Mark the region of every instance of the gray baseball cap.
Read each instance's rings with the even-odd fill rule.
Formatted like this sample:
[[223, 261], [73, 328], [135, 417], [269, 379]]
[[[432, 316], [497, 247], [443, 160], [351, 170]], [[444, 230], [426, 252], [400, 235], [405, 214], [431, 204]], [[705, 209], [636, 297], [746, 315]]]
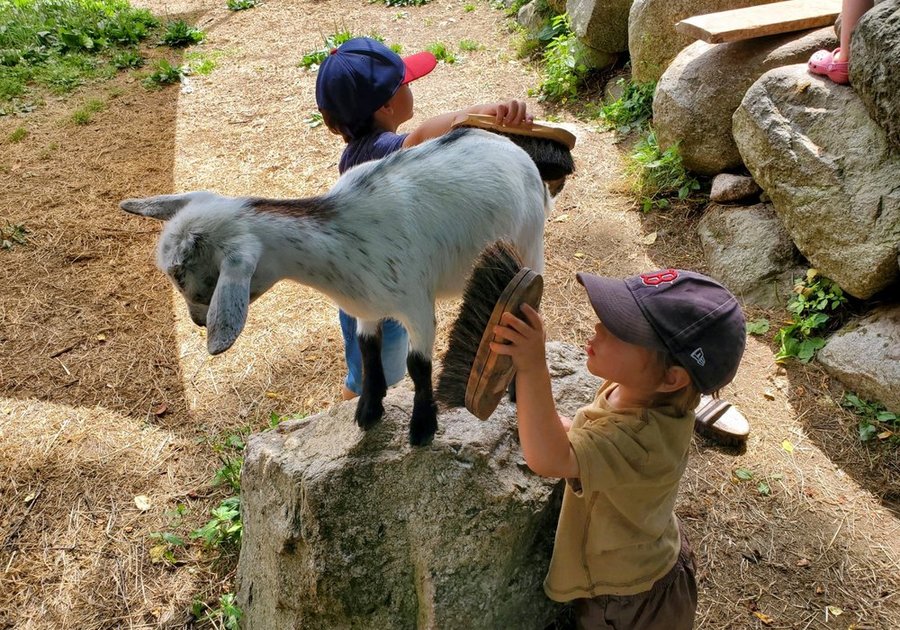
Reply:
[[700, 391], [706, 394], [714, 392], [733, 380], [745, 349], [746, 325], [740, 306], [732, 293], [713, 279], [695, 272], [673, 269], [665, 269], [623, 279], [603, 277], [578, 272], [577, 279], [585, 288], [594, 311], [611, 333], [626, 342], [670, 353], [679, 364], [685, 368]]

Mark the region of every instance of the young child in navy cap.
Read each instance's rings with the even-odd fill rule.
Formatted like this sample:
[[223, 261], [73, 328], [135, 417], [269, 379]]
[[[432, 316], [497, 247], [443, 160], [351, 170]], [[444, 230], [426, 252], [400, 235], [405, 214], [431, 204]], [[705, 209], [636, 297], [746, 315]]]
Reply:
[[694, 557], [673, 510], [679, 484], [686, 465], [694, 423], [694, 411], [701, 394], [714, 394], [734, 378], [745, 347], [745, 321], [734, 295], [712, 279], [689, 271], [668, 269], [620, 280], [581, 273], [577, 275], [599, 320], [586, 348], [588, 371], [606, 380], [592, 403], [578, 411], [573, 421], [557, 415], [545, 358], [543, 324], [538, 312], [524, 305], [524, 321], [506, 312], [495, 330], [494, 351], [511, 356], [516, 368], [518, 429], [527, 465], [538, 475], [567, 479], [550, 568], [544, 584], [546, 595], [559, 602], [573, 601], [578, 628], [686, 630], [692, 629], [697, 603]]
[[[428, 119], [411, 132], [402, 134], [397, 132], [399, 126], [413, 117], [413, 96], [408, 83], [431, 72], [438, 62], [432, 53], [424, 52], [402, 58], [378, 41], [368, 38], [354, 38], [332, 51], [319, 68], [316, 86], [317, 105], [329, 130], [343, 138], [347, 144], [338, 163], [340, 174], [360, 163], [381, 158], [395, 151], [413, 146], [447, 133], [457, 116], [466, 113], [494, 115], [498, 123], [511, 126], [532, 124], [524, 102], [516, 100], [474, 106], [462, 111], [455, 111]], [[408, 345], [408, 334], [398, 322], [386, 319], [382, 325], [382, 361], [388, 386], [401, 380], [405, 374]], [[355, 319], [342, 311], [340, 315], [348, 371], [341, 396], [347, 400], [360, 394], [362, 379], [362, 367]]]

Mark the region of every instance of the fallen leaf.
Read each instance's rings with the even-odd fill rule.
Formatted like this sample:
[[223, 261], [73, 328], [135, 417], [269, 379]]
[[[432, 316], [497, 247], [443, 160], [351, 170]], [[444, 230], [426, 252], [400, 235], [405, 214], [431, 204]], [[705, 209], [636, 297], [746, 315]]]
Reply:
[[581, 259], [585, 256], [583, 252], [576, 252], [574, 255], [575, 258]]
[[99, 341], [103, 342], [106, 341], [106, 335], [101, 333], [101, 334], [96, 335], [96, 339]]
[[568, 221], [570, 215], [565, 213], [558, 216], [553, 219], [554, 222], [564, 222]]
[[162, 403], [152, 410], [153, 415], [158, 416], [162, 416], [168, 411], [168, 407], [166, 403]]
[[801, 559], [797, 561], [796, 566], [801, 567], [806, 567], [810, 565], [810, 561], [806, 558], [801, 558]]
[[893, 432], [889, 430], [885, 430], [877, 435], [877, 436], [880, 440], [884, 440], [890, 438], [893, 434]]
[[822, 585], [817, 585], [815, 591], [817, 595], [820, 595], [824, 593], [825, 591], [824, 587], [820, 586]]
[[32, 503], [35, 499], [37, 494], [33, 493], [29, 493], [23, 500], [23, 501], [26, 505]]
[[836, 606], [830, 605], [826, 607], [826, 608], [831, 615], [835, 616], [839, 616], [843, 614], [843, 610]]
[[165, 544], [153, 546], [149, 550], [149, 556], [152, 564], [159, 564], [165, 562], [165, 555], [167, 551], [167, 547]]
[[138, 495], [134, 497], [134, 502], [137, 508], [142, 511], [146, 511], [150, 509], [151, 505], [150, 501], [148, 497], [144, 495]]
[[775, 400], [775, 394], [770, 390], [768, 389], [763, 392], [764, 399], [765, 398], [768, 400]]
[[645, 245], [651, 245], [655, 243], [658, 237], [658, 233], [654, 231], [654, 232], [648, 234], [642, 238], [641, 242]]
[[781, 444], [781, 446], [785, 451], [789, 453], [793, 453], [794, 451], [794, 445], [788, 440], [784, 440]]
[[734, 470], [734, 475], [738, 480], [743, 481], [747, 481], [753, 479], [753, 472], [745, 468], [738, 468]]
[[763, 624], [769, 626], [775, 621], [771, 617], [761, 612], [757, 611], [753, 611], [753, 613]]
[[272, 399], [278, 399], [282, 398], [282, 395], [276, 392], [270, 391], [265, 392], [265, 397]]

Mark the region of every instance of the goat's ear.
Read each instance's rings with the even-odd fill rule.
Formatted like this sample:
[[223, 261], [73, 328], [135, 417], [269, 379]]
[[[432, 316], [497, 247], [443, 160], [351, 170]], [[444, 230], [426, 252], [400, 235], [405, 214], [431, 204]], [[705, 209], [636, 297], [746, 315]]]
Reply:
[[258, 260], [255, 256], [250, 258], [233, 255], [225, 258], [221, 264], [219, 278], [211, 300], [207, 316], [207, 346], [209, 354], [214, 355], [220, 354], [230, 348], [241, 333], [247, 318], [250, 299], [250, 287], [253, 274]]
[[127, 212], [164, 221], [169, 220], [190, 202], [193, 197], [193, 193], [180, 193], [182, 194], [163, 195], [138, 199], [127, 199], [120, 202], [120, 208]]

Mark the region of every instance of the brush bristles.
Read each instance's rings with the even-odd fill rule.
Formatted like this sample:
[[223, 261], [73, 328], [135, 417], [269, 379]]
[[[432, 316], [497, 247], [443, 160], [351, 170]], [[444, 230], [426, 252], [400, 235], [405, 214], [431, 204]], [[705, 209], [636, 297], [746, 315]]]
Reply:
[[536, 137], [513, 133], [505, 133], [491, 128], [490, 131], [509, 139], [525, 151], [536, 165], [543, 181], [554, 181], [572, 174], [576, 168], [571, 153], [566, 145], [553, 139]]
[[447, 351], [444, 357], [434, 397], [446, 407], [460, 407], [465, 405], [466, 388], [480, 343], [495, 306], [506, 287], [523, 267], [522, 262], [512, 245], [500, 240], [485, 249], [478, 258], [466, 285], [459, 314], [451, 329]]

